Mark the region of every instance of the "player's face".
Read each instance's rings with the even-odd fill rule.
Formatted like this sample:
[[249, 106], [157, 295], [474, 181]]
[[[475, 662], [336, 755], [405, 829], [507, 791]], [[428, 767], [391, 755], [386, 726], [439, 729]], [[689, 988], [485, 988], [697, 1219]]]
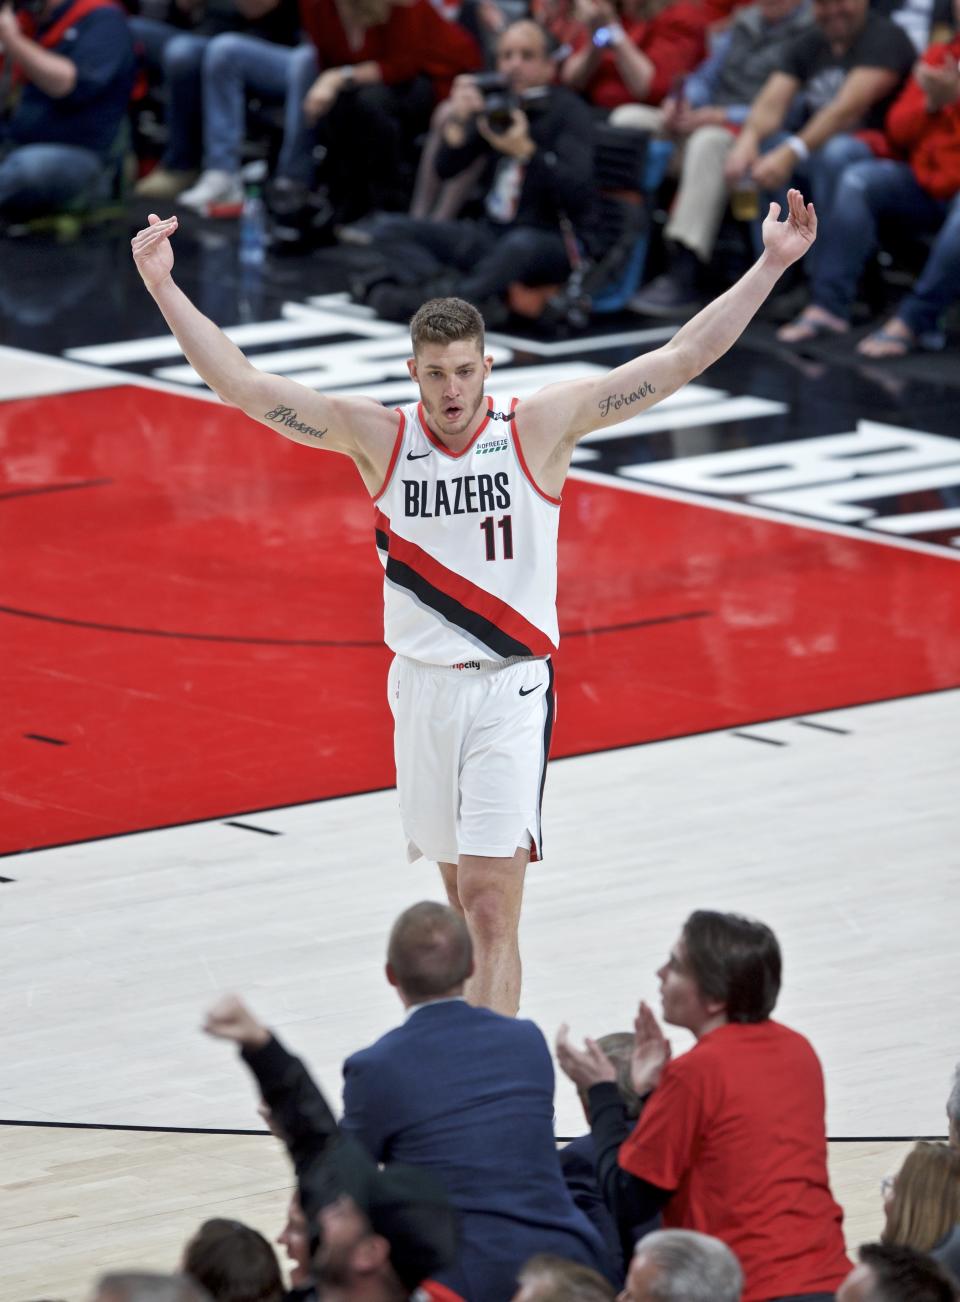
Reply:
[[672, 948], [668, 959], [657, 972], [660, 985], [663, 1018], [667, 1023], [687, 1028], [696, 1035], [715, 1010], [703, 998], [687, 959], [684, 941], [681, 937]]
[[483, 399], [483, 386], [492, 366], [492, 357], [483, 357], [478, 339], [468, 339], [446, 344], [423, 344], [415, 357], [408, 364], [411, 375], [419, 387], [422, 402], [432, 430], [446, 440], [455, 439], [464, 434], [472, 433]]

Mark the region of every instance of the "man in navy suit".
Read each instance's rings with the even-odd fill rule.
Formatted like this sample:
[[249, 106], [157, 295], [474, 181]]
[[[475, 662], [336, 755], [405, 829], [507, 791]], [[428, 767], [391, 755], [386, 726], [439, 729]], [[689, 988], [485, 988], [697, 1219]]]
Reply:
[[550, 1053], [541, 1031], [530, 1021], [511, 1019], [464, 1001], [463, 988], [473, 969], [472, 945], [465, 921], [452, 908], [424, 901], [406, 910], [395, 923], [389, 941], [386, 974], [407, 1011], [405, 1022], [345, 1062], [343, 1131], [356, 1137], [378, 1162], [399, 1161], [428, 1169], [442, 1181], [461, 1216], [462, 1250], [456, 1267], [435, 1277], [471, 1302], [502, 1302], [513, 1295], [519, 1268], [536, 1253], [553, 1253], [616, 1277], [599, 1234], [575, 1206], [563, 1181], [553, 1133], [554, 1072]]

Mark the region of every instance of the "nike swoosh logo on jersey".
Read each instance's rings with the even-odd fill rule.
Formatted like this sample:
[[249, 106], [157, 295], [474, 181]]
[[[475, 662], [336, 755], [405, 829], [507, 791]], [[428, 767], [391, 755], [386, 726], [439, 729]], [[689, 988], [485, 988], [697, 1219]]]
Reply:
[[533, 687], [528, 689], [519, 688], [519, 693], [521, 696], [525, 696], [531, 693], [544, 684], [540, 683], [542, 684], [537, 684]]
[[406, 457], [407, 460], [412, 460], [421, 459], [431, 454], [432, 449], [428, 449], [428, 451], [421, 454], [414, 454], [409, 450]]

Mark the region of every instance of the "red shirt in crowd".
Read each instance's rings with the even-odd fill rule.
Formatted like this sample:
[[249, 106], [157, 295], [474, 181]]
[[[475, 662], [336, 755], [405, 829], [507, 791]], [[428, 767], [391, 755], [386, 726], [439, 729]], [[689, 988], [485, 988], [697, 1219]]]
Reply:
[[443, 19], [428, 0], [417, 0], [414, 4], [393, 4], [385, 22], [367, 29], [360, 49], [351, 49], [334, 0], [299, 0], [303, 28], [316, 46], [320, 68], [338, 67], [372, 61], [380, 66], [383, 83], [393, 85], [409, 81], [421, 74], [427, 74], [433, 82], [437, 102], [447, 96], [455, 76], [478, 69], [482, 62], [481, 53], [472, 36], [460, 24]]
[[[692, 71], [704, 57], [706, 14], [701, 5], [690, 0], [675, 0], [650, 20], [622, 18], [622, 26], [631, 43], [648, 57], [654, 65], [655, 72], [644, 101], [655, 106], [660, 103], [680, 76]], [[582, 91], [594, 106], [610, 110], [636, 100], [623, 81], [610, 47], [604, 49], [594, 75]], [[574, 41], [574, 51], [580, 51], [592, 38], [592, 34], [583, 27]]]
[[[890, 108], [885, 123], [886, 135], [896, 151], [907, 158], [919, 184], [934, 198], [947, 200], [960, 190], [960, 102], [949, 105], [933, 113], [927, 112], [924, 93], [915, 77], [911, 76], [899, 97]], [[921, 61], [935, 67], [942, 67], [949, 59], [956, 63], [960, 58], [960, 36], [948, 44], [934, 44], [925, 51]]]
[[831, 1195], [827, 1176], [824, 1085], [820, 1062], [806, 1038], [771, 1020], [753, 1024], [726, 1024], [706, 1034], [691, 1050], [669, 1063], [635, 1128], [619, 1150], [619, 1165], [639, 1178], [674, 1193], [663, 1210], [664, 1227], [696, 1230], [720, 1238], [737, 1255], [745, 1274], [744, 1302], [812, 1292], [833, 1292], [853, 1267], [845, 1255], [841, 1209]]

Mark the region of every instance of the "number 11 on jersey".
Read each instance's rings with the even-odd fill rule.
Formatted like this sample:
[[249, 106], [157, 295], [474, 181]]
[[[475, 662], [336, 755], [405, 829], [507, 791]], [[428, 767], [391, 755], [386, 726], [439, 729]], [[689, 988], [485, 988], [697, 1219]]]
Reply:
[[495, 561], [497, 557], [497, 550], [496, 527], [502, 531], [502, 538], [503, 560], [513, 560], [512, 520], [510, 515], [506, 515], [495, 521], [493, 516], [485, 517], [479, 526], [485, 537], [486, 557], [487, 561]]

